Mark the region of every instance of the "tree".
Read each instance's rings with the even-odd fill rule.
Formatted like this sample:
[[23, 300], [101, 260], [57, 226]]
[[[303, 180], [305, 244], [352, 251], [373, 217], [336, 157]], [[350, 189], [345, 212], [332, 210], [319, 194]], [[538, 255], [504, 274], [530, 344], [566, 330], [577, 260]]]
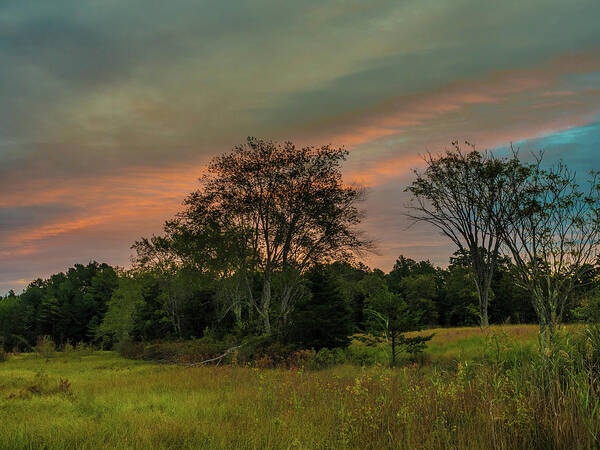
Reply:
[[415, 317], [416, 322], [425, 325], [433, 325], [437, 323], [438, 316], [434, 300], [438, 294], [438, 290], [436, 280], [434, 274], [423, 274], [419, 275], [411, 275], [403, 279], [400, 286], [403, 297], [406, 301], [409, 309]]
[[437, 270], [431, 263], [430, 261], [421, 261], [417, 262], [409, 258], [400, 255], [396, 261], [391, 272], [386, 276], [388, 286], [392, 291], [397, 293], [401, 291], [401, 284], [404, 278], [415, 275], [436, 275]]
[[[347, 151], [328, 146], [299, 148], [289, 141], [281, 144], [249, 137], [246, 143], [235, 147], [232, 152], [214, 158], [200, 181], [201, 187], [185, 200], [186, 209], [166, 225], [166, 240], [180, 260], [192, 260], [203, 270], [207, 267], [218, 268], [224, 280], [236, 275], [231, 281], [240, 284], [229, 288], [233, 295], [232, 309], [242, 304], [261, 318], [263, 332], [272, 333], [273, 281], [276, 274], [286, 274], [280, 286], [278, 302], [280, 316], [284, 322], [289, 315], [296, 290], [300, 288], [300, 277], [289, 274], [302, 274], [310, 265], [338, 258], [343, 259], [369, 247], [371, 242], [363, 238], [356, 228], [363, 215], [356, 205], [363, 197], [363, 191], [357, 187], [345, 185], [342, 180], [340, 166], [347, 156]], [[252, 279], [254, 273], [259, 274], [261, 291], [257, 300], [253, 292]]]
[[489, 153], [482, 153], [475, 151], [463, 152], [458, 142], [452, 142], [453, 149], [439, 156], [427, 155], [424, 159], [427, 167], [422, 173], [415, 170], [416, 179], [406, 189], [412, 196], [412, 202], [407, 215], [416, 221], [426, 222], [434, 226], [452, 241], [464, 255], [469, 255], [478, 293], [480, 320], [483, 327], [489, 324], [488, 314], [489, 292], [498, 257], [502, 232], [513, 211], [506, 206], [513, 204], [505, 201], [511, 194], [510, 187], [507, 183], [507, 178], [518, 172], [520, 164], [517, 158], [505, 159], [496, 158]]
[[422, 325], [420, 311], [412, 309], [410, 304], [399, 294], [389, 291], [383, 275], [380, 271], [374, 271], [360, 283], [370, 292], [365, 301], [365, 312], [369, 318], [370, 331], [376, 333], [383, 333], [383, 340], [390, 344], [390, 365], [395, 366], [400, 352], [405, 351], [412, 354], [422, 351], [426, 343], [432, 336], [424, 336], [406, 337], [403, 333], [420, 329]]
[[517, 188], [518, 194], [513, 197], [514, 208], [519, 212], [511, 218], [510, 226], [503, 230], [504, 241], [514, 260], [518, 281], [530, 294], [540, 325], [540, 333], [544, 341], [551, 338], [562, 319], [565, 307], [575, 290], [581, 287], [581, 282], [588, 274], [597, 269], [600, 255], [600, 181], [597, 172], [592, 172], [585, 193], [576, 182], [576, 174], [561, 161], [547, 170], [542, 167], [542, 154], [538, 154], [535, 162], [527, 166], [527, 177], [512, 180], [512, 189]]
[[350, 306], [353, 312], [352, 321], [354, 325], [353, 333], [365, 332], [366, 322], [366, 318], [364, 312], [365, 304], [365, 300], [369, 293], [368, 290], [364, 289], [361, 281], [370, 275], [371, 270], [362, 263], [352, 264], [345, 262], [334, 262], [328, 266], [328, 270], [336, 280], [340, 290], [346, 301]]
[[443, 293], [440, 311], [444, 318], [444, 325], [449, 326], [467, 326], [476, 325], [479, 320], [478, 296], [476, 284], [473, 279], [473, 275], [470, 266], [466, 266], [459, 264], [451, 264], [445, 274], [444, 293]]
[[293, 314], [290, 335], [291, 341], [305, 348], [315, 348], [313, 349], [344, 347], [348, 345], [350, 341], [348, 337], [353, 331], [352, 310], [341, 293], [339, 287], [331, 273], [324, 266], [318, 265], [311, 269], [306, 275], [308, 294], [303, 296], [304, 300], [299, 302]]
[[491, 320], [500, 323], [510, 322], [515, 323], [531, 323], [535, 322], [537, 318], [528, 293], [519, 283], [515, 282], [516, 278], [516, 268], [509, 256], [503, 256], [499, 258], [497, 269], [496, 269], [491, 287], [494, 297], [493, 301], [490, 305], [490, 314]]
[[134, 315], [136, 303], [140, 301], [142, 297], [142, 286], [140, 281], [130, 276], [122, 276], [119, 280], [118, 285], [108, 303], [108, 309], [102, 323], [97, 331], [97, 336], [100, 341], [110, 343], [114, 342], [122, 342], [131, 337], [134, 326]]
[[23, 307], [23, 303], [19, 297], [11, 290], [5, 298], [0, 297], [0, 354], [5, 350], [10, 351], [21, 344], [23, 339], [22, 337], [25, 333], [25, 328], [26, 324], [24, 320]]

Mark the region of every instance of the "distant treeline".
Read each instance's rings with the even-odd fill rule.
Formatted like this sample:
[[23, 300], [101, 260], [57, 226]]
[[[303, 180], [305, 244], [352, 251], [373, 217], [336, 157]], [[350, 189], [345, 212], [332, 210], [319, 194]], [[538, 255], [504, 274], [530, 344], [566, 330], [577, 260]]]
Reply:
[[579, 187], [574, 173], [561, 162], [546, 169], [539, 154], [533, 163], [523, 163], [516, 152], [506, 159], [475, 151], [463, 152], [457, 142], [446, 154], [425, 157], [425, 168], [406, 189], [412, 200], [406, 215], [414, 220], [430, 223], [458, 248], [446, 270], [400, 256], [390, 273], [368, 268], [357, 261], [376, 246], [358, 228], [365, 213], [359, 207], [365, 190], [342, 182], [341, 165], [348, 151], [328, 146], [301, 148], [248, 137], [247, 142], [212, 160], [197, 189], [185, 199], [182, 211], [165, 223], [163, 234], [135, 241], [132, 269], [119, 271], [106, 264], [90, 263], [30, 284], [20, 296], [12, 292], [0, 301], [0, 337], [6, 350], [32, 348], [38, 339], [48, 336], [57, 344], [88, 342], [110, 349], [115, 343], [210, 337], [237, 343], [251, 336], [264, 336], [300, 349], [344, 347], [352, 334], [365, 333], [391, 343], [393, 363], [397, 346], [417, 351], [425, 341], [406, 337], [402, 333], [428, 327], [538, 322], [541, 335], [548, 341], [563, 320], [600, 320], [599, 274], [600, 240], [600, 177], [592, 171], [586, 190]]
[[[44, 280], [35, 280], [20, 296], [11, 293], [0, 302], [0, 327], [5, 347], [9, 349], [35, 344], [37, 337], [48, 335], [57, 343], [93, 342], [110, 346], [114, 340], [127, 336], [135, 340], [147, 340], [199, 337], [208, 332], [221, 335], [243, 331], [243, 327], [251, 328], [251, 317], [244, 317], [240, 327], [233, 311], [226, 311], [218, 293], [218, 280], [205, 275], [183, 270], [172, 277], [166, 278], [155, 272], [133, 273], [118, 272], [106, 264], [91, 263], [85, 266], [80, 265]], [[433, 267], [429, 262], [417, 262], [401, 257], [389, 274], [361, 266], [353, 266], [347, 263], [335, 263], [314, 269], [304, 277], [306, 299], [298, 303], [292, 324], [300, 318], [301, 330], [295, 330], [293, 325], [276, 331], [290, 338], [311, 326], [311, 321], [320, 321], [313, 331], [329, 335], [335, 322], [343, 329], [343, 335], [367, 331], [369, 300], [380, 291], [388, 291], [399, 296], [411, 306], [411, 312], [420, 315], [422, 324], [469, 325], [478, 324], [476, 291], [467, 266], [456, 261], [446, 270]], [[535, 319], [534, 312], [511, 280], [507, 269], [499, 272], [493, 291], [501, 293], [493, 303], [492, 317], [498, 321], [531, 321]], [[173, 312], [172, 297], [178, 294], [178, 310]], [[276, 314], [280, 306], [273, 302], [275, 324], [280, 322]], [[257, 282], [253, 289], [258, 296], [263, 288]], [[319, 296], [320, 302], [308, 302], [308, 297]]]
[[[259, 326], [252, 327], [252, 317], [246, 317], [238, 324], [234, 313], [225, 309], [219, 293], [219, 281], [206, 275], [183, 270], [174, 277], [167, 279], [156, 272], [134, 273], [117, 270], [108, 265], [94, 262], [87, 265], [77, 265], [67, 271], [32, 283], [19, 296], [12, 292], [0, 301], [0, 334], [5, 350], [29, 350], [41, 336], [49, 336], [58, 344], [85, 342], [109, 349], [120, 339], [147, 341], [196, 338], [209, 334], [217, 339], [233, 334], [240, 336], [259, 332]], [[467, 261], [459, 256], [453, 258], [447, 269], [436, 268], [428, 261], [415, 261], [401, 256], [389, 273], [343, 262], [314, 267], [303, 278], [304, 293], [297, 303], [288, 326], [279, 326], [276, 331], [283, 341], [307, 348], [336, 347], [345, 345], [348, 336], [357, 333], [379, 333], [382, 329], [370, 313], [379, 296], [392, 294], [398, 303], [406, 304], [406, 314], [415, 317], [415, 327], [442, 326], [473, 326], [479, 323], [477, 290]], [[490, 317], [492, 323], [535, 323], [536, 315], [525, 291], [515, 285], [510, 260], [503, 258], [493, 278]], [[566, 315], [568, 320], [594, 319], [600, 308], [600, 298], [588, 287], [570, 304]], [[176, 291], [180, 293], [177, 312], [173, 312], [172, 297]], [[273, 305], [275, 323], [282, 324], [277, 313], [280, 307], [275, 301]], [[597, 309], [590, 310], [590, 292]], [[257, 294], [262, 290], [257, 282], [253, 288]]]

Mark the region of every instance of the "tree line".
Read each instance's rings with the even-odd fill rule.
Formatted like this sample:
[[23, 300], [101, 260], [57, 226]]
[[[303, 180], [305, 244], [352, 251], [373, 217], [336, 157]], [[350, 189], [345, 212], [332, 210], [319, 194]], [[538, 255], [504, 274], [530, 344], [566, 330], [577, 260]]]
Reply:
[[247, 142], [212, 160], [197, 189], [184, 200], [182, 211], [166, 222], [162, 234], [134, 242], [132, 268], [125, 270], [93, 262], [31, 283], [19, 296], [12, 292], [0, 300], [0, 337], [6, 350], [31, 348], [40, 336], [50, 336], [57, 344], [88, 342], [108, 349], [119, 342], [235, 336], [239, 339], [264, 334], [299, 348], [329, 348], [346, 346], [352, 334], [367, 334], [380, 337], [400, 348], [423, 345], [423, 341], [406, 339], [404, 332], [432, 326], [452, 326], [512, 322], [539, 322], [542, 335], [549, 340], [562, 320], [598, 320], [599, 299], [600, 187], [596, 173], [581, 187], [572, 171], [562, 161], [547, 167], [540, 152], [527, 164], [514, 152], [505, 158], [469, 149], [465, 152], [457, 142], [442, 155], [426, 155], [424, 168], [406, 188], [412, 199], [406, 214], [414, 220], [429, 222], [457, 246], [447, 268], [434, 267], [430, 262], [399, 257], [389, 274], [364, 266], [359, 258], [376, 247], [361, 231], [363, 188], [343, 183], [341, 168], [348, 151], [330, 146], [306, 147], [249, 138]]

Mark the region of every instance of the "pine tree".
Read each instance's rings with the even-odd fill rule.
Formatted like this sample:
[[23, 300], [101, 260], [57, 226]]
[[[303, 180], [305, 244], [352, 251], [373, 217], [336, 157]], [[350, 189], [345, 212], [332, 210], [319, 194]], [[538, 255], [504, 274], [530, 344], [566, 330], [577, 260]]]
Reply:
[[335, 280], [323, 266], [315, 266], [307, 275], [307, 283], [310, 290], [310, 294], [297, 307], [293, 315], [293, 320], [290, 332], [292, 342], [305, 348], [315, 348], [313, 349], [344, 347], [349, 344], [349, 336], [352, 332], [353, 327], [352, 318], [352, 311], [340, 291]]

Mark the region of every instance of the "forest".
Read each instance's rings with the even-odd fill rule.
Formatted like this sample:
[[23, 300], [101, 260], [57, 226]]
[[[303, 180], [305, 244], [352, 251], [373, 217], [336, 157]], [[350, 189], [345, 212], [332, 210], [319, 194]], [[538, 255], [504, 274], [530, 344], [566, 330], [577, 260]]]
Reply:
[[407, 216], [438, 228], [457, 247], [445, 269], [400, 255], [389, 273], [367, 267], [359, 259], [377, 247], [359, 228], [364, 212], [359, 208], [366, 191], [359, 186], [343, 184], [341, 167], [348, 152], [327, 146], [298, 148], [292, 142], [278, 143], [248, 137], [247, 142], [214, 159], [200, 182], [200, 188], [184, 199], [182, 212], [165, 222], [163, 233], [134, 242], [131, 268], [124, 269], [97, 262], [76, 265], [65, 272], [33, 281], [21, 294], [11, 292], [0, 301], [0, 338], [5, 351], [30, 351], [43, 339], [62, 349], [66, 345], [89, 344], [99, 349], [130, 348], [136, 343], [206, 342], [205, 354], [222, 351], [225, 344], [255, 346], [250, 353], [274, 346], [281, 352], [345, 348], [354, 336], [367, 336], [381, 343], [392, 343], [391, 363], [400, 352], [417, 353], [427, 342], [412, 343], [403, 333], [431, 328], [502, 324], [537, 323], [546, 340], [562, 322], [596, 322], [600, 317], [599, 240], [600, 187], [593, 172], [590, 181], [581, 187], [575, 174], [560, 161], [544, 162], [542, 153], [533, 155], [530, 162], [523, 162], [516, 151], [504, 158], [454, 142], [446, 153], [424, 157], [425, 168], [406, 189], [414, 201], [405, 208]]

